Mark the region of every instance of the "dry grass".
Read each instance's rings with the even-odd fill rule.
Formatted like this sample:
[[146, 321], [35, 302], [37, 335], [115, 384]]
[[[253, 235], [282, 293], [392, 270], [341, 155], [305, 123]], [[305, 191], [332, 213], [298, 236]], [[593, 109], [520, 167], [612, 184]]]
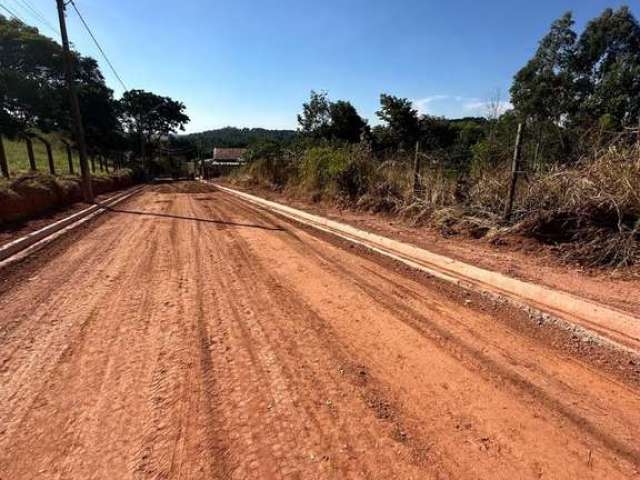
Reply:
[[357, 147], [336, 148], [332, 147], [313, 148], [277, 161], [256, 161], [237, 176], [236, 181], [287, 190], [291, 193], [315, 200], [322, 198], [337, 202], [344, 206], [370, 211], [397, 214], [413, 225], [431, 225], [446, 236], [463, 234], [495, 241], [505, 235], [518, 235], [535, 238], [542, 243], [554, 245], [563, 259], [587, 265], [617, 267], [640, 264], [640, 154], [637, 148], [612, 146], [575, 166], [552, 166], [520, 179], [511, 224], [504, 225], [502, 218], [509, 176], [507, 165], [474, 170], [470, 175], [463, 176], [425, 158], [421, 178], [421, 192], [413, 193], [413, 162], [410, 156], [399, 154], [382, 161], [373, 158], [365, 151]]

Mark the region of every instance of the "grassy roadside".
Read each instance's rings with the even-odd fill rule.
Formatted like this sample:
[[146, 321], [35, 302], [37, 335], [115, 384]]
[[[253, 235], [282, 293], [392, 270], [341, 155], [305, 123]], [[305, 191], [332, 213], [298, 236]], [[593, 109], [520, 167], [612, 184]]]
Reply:
[[464, 235], [498, 244], [505, 238], [514, 235], [534, 239], [542, 244], [552, 245], [562, 260], [586, 266], [623, 267], [640, 264], [640, 159], [636, 147], [609, 147], [580, 162], [569, 165], [556, 165], [524, 175], [519, 182], [512, 220], [505, 223], [503, 216], [509, 173], [508, 166], [475, 165], [466, 173], [452, 172], [430, 161], [425, 164], [420, 177], [421, 190], [416, 194], [413, 188], [413, 170], [411, 156], [398, 154], [384, 159], [375, 159], [357, 146], [321, 146], [274, 157], [257, 158], [227, 180], [240, 185], [266, 187], [302, 199], [314, 201], [323, 200], [345, 208], [395, 215], [414, 225], [426, 225], [436, 228], [443, 236]]
[[[13, 178], [30, 171], [26, 141], [19, 139], [11, 140], [3, 136], [3, 142], [7, 158], [10, 173]], [[61, 139], [60, 135], [56, 133], [42, 134], [51, 144], [54, 164], [58, 175], [68, 175], [69, 171], [67, 151], [65, 146]], [[33, 138], [33, 149], [37, 167], [40, 172], [49, 172], [47, 152], [44, 143], [37, 138]], [[75, 175], [80, 171], [78, 152], [72, 149], [72, 159]], [[100, 171], [96, 161], [96, 169], [93, 173], [94, 176], [109, 176], [106, 172]]]

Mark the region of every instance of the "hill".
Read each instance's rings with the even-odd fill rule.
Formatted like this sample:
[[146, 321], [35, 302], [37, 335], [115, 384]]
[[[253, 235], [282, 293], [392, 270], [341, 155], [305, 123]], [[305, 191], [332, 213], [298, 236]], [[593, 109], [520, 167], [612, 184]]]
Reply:
[[297, 132], [293, 130], [272, 130], [260, 128], [245, 128], [225, 127], [225, 128], [210, 130], [202, 132], [179, 136], [179, 140], [185, 140], [201, 150], [210, 150], [214, 147], [240, 148], [249, 146], [258, 142], [271, 140], [279, 142], [287, 142], [292, 140], [297, 136]]

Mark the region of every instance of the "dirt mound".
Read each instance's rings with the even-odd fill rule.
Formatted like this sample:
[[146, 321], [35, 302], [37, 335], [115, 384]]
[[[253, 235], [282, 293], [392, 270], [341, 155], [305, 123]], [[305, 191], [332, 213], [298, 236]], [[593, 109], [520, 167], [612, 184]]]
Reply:
[[[0, 225], [18, 222], [43, 214], [54, 209], [74, 203], [82, 199], [80, 184], [80, 179], [76, 177], [57, 177], [36, 172], [18, 177], [4, 186], [0, 186]], [[111, 177], [99, 177], [93, 178], [93, 188], [96, 195], [128, 187], [133, 184], [133, 178], [129, 170], [115, 172]]]

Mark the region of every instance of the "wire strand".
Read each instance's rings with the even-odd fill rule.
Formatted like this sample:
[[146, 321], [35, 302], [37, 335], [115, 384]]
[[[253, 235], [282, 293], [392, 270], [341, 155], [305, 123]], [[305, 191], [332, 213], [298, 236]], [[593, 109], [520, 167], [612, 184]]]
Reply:
[[40, 11], [28, 0], [13, 0], [18, 5], [32, 17], [41, 23], [46, 26], [55, 33], [59, 35], [59, 30], [46, 18], [44, 14]]
[[27, 25], [27, 23], [19, 16], [13, 12], [6, 6], [0, 3], [0, 8], [4, 9], [7, 12], [13, 17], [15, 18], [24, 24]]
[[127, 87], [125, 84], [108, 57], [90, 28], [82, 15], [75, 4], [74, 0], [69, 0], [69, 4], [70, 3], [80, 19], [83, 25], [89, 34], [102, 56], [109, 66], [111, 70], [125, 91], [129, 89]]

